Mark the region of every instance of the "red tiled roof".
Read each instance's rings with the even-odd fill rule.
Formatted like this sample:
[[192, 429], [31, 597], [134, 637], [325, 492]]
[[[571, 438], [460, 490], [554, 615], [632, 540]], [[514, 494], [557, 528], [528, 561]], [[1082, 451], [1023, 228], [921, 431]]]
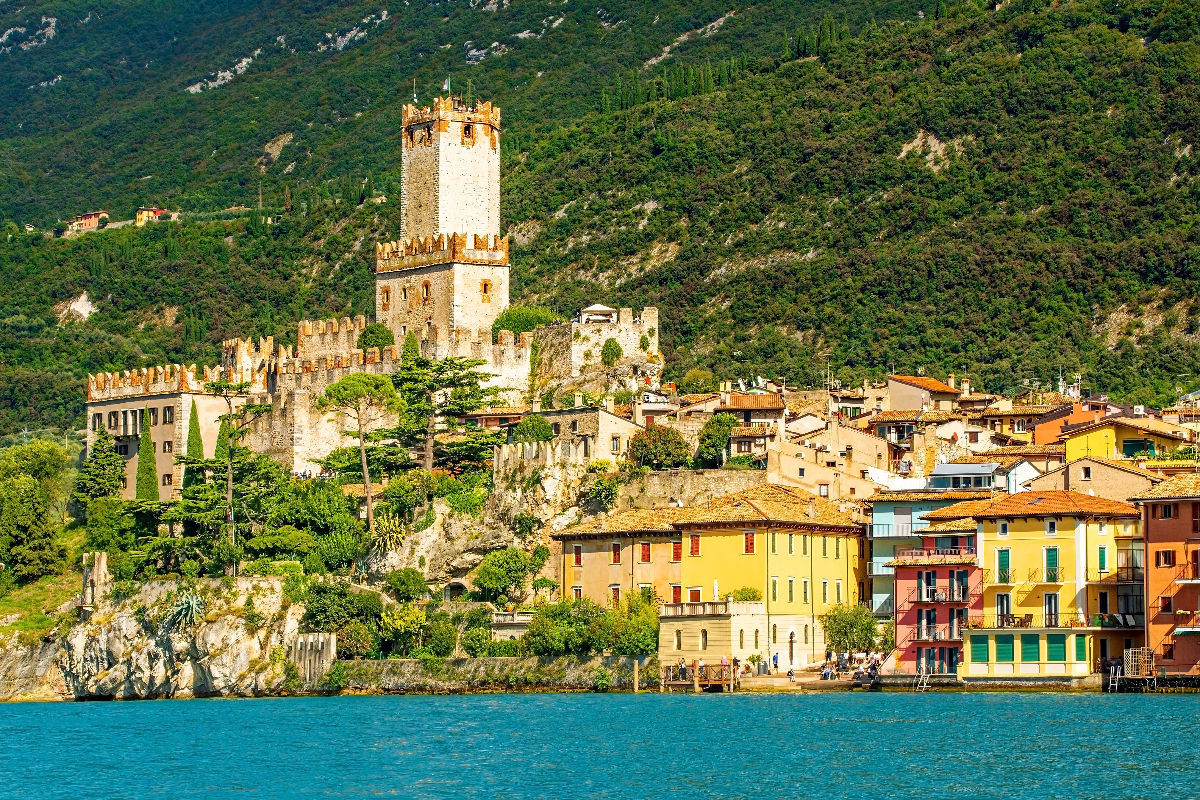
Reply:
[[735, 438], [742, 437], [763, 437], [776, 435], [776, 428], [771, 425], [750, 425], [746, 426], [736, 426], [731, 429], [731, 437]]
[[930, 392], [958, 394], [958, 390], [938, 380], [921, 376], [911, 376], [891, 375], [888, 379], [915, 386]]
[[1022, 492], [1005, 496], [985, 510], [971, 515], [978, 519], [1022, 517], [1071, 516], [1136, 517], [1140, 515], [1138, 509], [1131, 504], [1072, 491], [1055, 490], [1040, 492]]
[[706, 503], [681, 509], [684, 514], [674, 525], [682, 530], [690, 526], [714, 523], [791, 523], [801, 525], [834, 526], [850, 528], [859, 526], [851, 513], [857, 503], [835, 502], [800, 489], [772, 484], [763, 484], [744, 491], [716, 498]]
[[957, 501], [986, 499], [992, 497], [992, 492], [983, 490], [974, 491], [962, 490], [883, 490], [865, 499], [864, 502], [870, 503], [881, 502], [910, 502], [950, 500]]
[[785, 406], [782, 397], [775, 393], [754, 394], [744, 393], [731, 393], [727, 402], [722, 402], [717, 409], [718, 412], [726, 409], [741, 410], [784, 410]]
[[1130, 499], [1136, 501], [1169, 499], [1200, 498], [1200, 474], [1192, 473], [1184, 473], [1170, 477], [1147, 491]]

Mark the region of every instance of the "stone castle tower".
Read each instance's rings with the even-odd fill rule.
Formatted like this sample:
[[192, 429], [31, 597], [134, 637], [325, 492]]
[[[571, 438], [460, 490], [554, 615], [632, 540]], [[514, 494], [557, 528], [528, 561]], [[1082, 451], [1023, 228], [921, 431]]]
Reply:
[[399, 343], [409, 332], [416, 333], [425, 354], [434, 357], [462, 354], [469, 345], [491, 344], [491, 324], [509, 303], [509, 264], [507, 239], [499, 237], [500, 147], [500, 111], [489, 102], [466, 106], [458, 98], [436, 98], [429, 107], [403, 106], [402, 115], [401, 239], [376, 244], [376, 319], [392, 329]]

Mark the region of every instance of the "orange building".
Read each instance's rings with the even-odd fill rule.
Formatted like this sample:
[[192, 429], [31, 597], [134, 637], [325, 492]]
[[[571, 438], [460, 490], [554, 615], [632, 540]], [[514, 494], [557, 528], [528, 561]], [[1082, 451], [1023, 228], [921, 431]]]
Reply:
[[1146, 594], [1146, 646], [1154, 651], [1155, 666], [1176, 674], [1200, 674], [1200, 475], [1193, 473], [1174, 476], [1133, 499], [1141, 506], [1146, 550], [1145, 580]]
[[560, 571], [563, 597], [567, 599], [588, 599], [602, 605], [616, 604], [630, 591], [651, 591], [665, 602], [681, 602], [682, 534], [671, 525], [680, 518], [683, 509], [672, 507], [657, 509], [636, 509], [618, 512], [582, 523], [552, 536], [562, 544]]

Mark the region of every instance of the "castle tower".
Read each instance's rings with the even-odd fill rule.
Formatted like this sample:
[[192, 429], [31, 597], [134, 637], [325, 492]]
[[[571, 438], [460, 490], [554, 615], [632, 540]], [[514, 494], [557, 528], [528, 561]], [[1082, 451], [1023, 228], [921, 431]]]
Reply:
[[418, 335], [425, 353], [434, 357], [462, 354], [473, 344], [491, 343], [491, 324], [509, 301], [508, 241], [499, 236], [499, 188], [500, 112], [488, 102], [467, 106], [455, 98], [436, 98], [428, 108], [402, 107], [402, 145], [401, 240], [377, 243], [376, 278], [376, 319], [391, 328], [399, 341], [411, 331]]

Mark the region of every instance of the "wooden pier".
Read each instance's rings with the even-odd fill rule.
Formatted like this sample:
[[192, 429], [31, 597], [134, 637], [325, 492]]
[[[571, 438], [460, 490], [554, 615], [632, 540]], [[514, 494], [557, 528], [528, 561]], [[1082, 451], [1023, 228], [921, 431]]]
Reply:
[[694, 660], [691, 664], [681, 665], [677, 664], [661, 668], [660, 683], [660, 692], [684, 691], [733, 692], [737, 688], [738, 678], [732, 665], [706, 665]]

